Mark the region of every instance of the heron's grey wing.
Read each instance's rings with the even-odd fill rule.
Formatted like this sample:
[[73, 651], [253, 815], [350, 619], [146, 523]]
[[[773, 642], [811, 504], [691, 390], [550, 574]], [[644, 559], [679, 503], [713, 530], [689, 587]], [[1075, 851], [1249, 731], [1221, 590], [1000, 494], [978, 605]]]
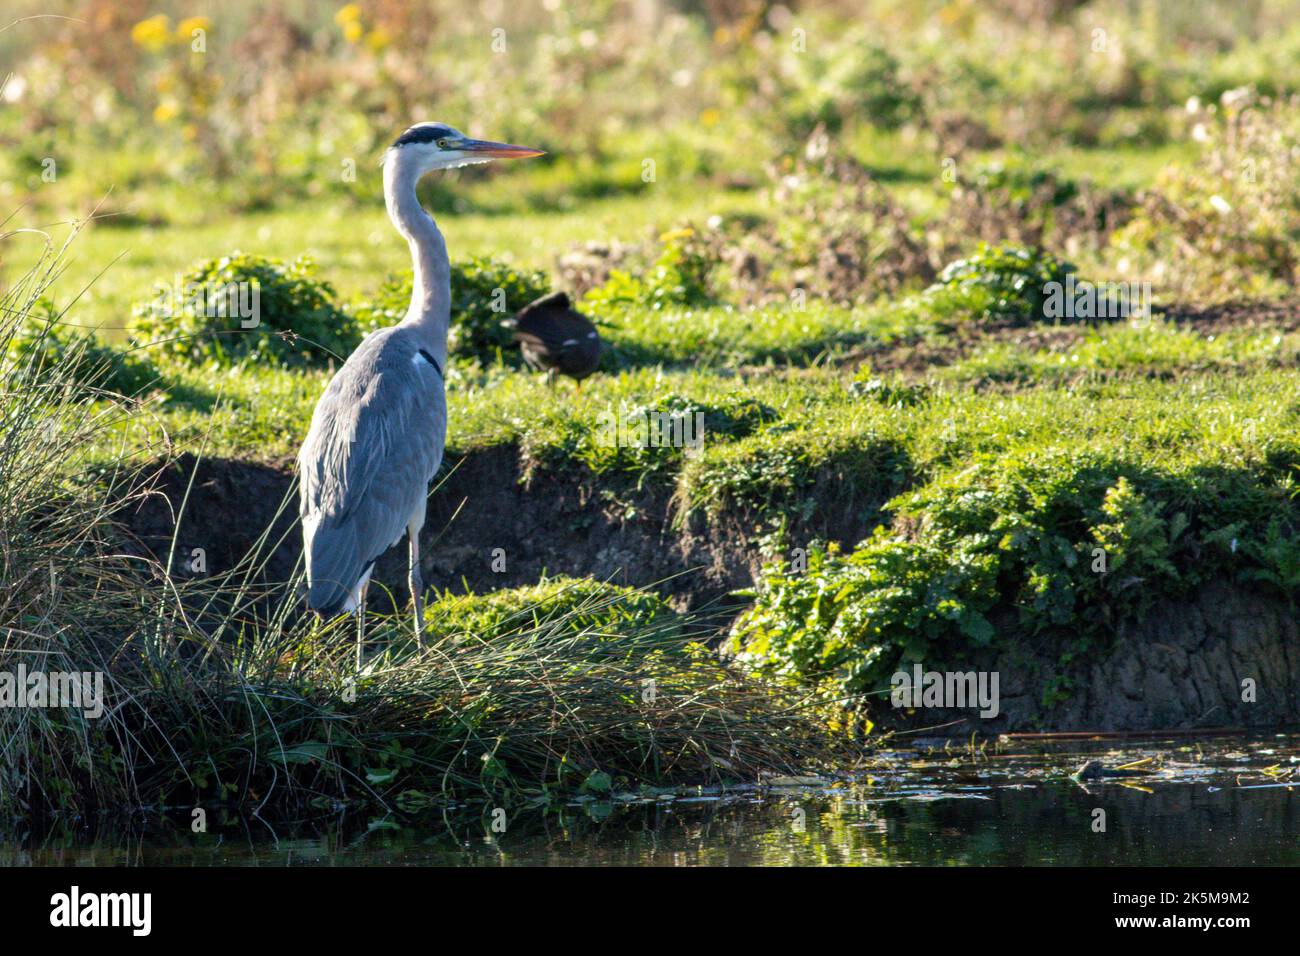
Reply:
[[310, 607], [328, 615], [342, 609], [364, 573], [385, 550], [397, 543], [427, 494], [428, 484], [440, 464], [445, 441], [446, 413], [441, 380], [426, 363], [401, 359], [398, 348], [355, 353], [322, 396], [300, 456], [301, 500]]

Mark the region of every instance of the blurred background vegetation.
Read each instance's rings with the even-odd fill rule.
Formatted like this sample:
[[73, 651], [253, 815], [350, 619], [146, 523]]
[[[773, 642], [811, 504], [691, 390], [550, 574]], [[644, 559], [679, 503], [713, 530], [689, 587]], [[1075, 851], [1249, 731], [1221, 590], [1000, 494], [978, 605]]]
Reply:
[[[794, 282], [828, 298], [858, 300], [924, 281], [979, 240], [1038, 243], [1124, 278], [1152, 277], [1165, 292], [1216, 298], [1227, 281], [1250, 293], [1271, 291], [1294, 280], [1294, 262], [1282, 247], [1299, 222], [1293, 177], [1269, 176], [1294, 160], [1300, 68], [1300, 3], [1220, 0], [892, 0], [771, 3], [766, 0], [593, 0], [588, 3], [414, 0], [348, 3], [159, 2], [155, 0], [11, 0], [0, 42], [0, 203], [25, 207], [23, 226], [97, 214], [100, 227], [169, 246], [177, 272], [195, 259], [240, 248], [290, 259], [309, 251], [343, 293], [355, 293], [405, 255], [382, 224], [378, 159], [383, 148], [410, 122], [437, 117], [479, 135], [538, 144], [550, 152], [540, 163], [464, 171], [427, 182], [426, 202], [467, 218], [452, 232], [453, 250], [496, 255], [548, 270], [571, 244], [632, 238], [708, 215], [735, 213], [740, 222], [720, 221], [727, 286], [771, 284], [784, 294]], [[131, 294], [114, 295], [115, 279], [91, 297], [110, 301], [94, 324], [120, 328], [110, 313], [139, 298], [149, 252], [133, 249], [124, 263]], [[89, 257], [112, 258], [134, 243], [120, 237], [92, 242]], [[842, 198], [845, 179], [858, 181], [857, 201]], [[565, 284], [589, 285], [580, 263]], [[876, 255], [911, 242], [918, 254]], [[862, 235], [825, 226], [837, 217]], [[1250, 220], [1222, 215], [1246, 205]], [[754, 214], [774, 222], [755, 230]]]

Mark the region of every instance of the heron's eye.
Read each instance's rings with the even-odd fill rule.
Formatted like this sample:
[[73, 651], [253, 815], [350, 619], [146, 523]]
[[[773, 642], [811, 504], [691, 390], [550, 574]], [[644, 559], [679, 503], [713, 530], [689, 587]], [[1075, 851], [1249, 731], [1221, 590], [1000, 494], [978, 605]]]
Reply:
[[449, 146], [449, 140], [445, 138], [436, 141], [437, 146], [442, 149], [447, 149]]

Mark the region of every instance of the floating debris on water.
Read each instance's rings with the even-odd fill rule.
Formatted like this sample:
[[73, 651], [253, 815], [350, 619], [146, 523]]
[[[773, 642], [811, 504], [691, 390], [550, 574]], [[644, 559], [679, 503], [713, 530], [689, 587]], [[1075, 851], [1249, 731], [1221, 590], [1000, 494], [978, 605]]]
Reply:
[[1146, 763], [1152, 759], [1148, 757], [1117, 768], [1108, 768], [1099, 760], [1091, 760], [1087, 762], [1073, 775], [1073, 779], [1088, 781], [1106, 779], [1141, 777], [1150, 775], [1152, 771], [1137, 769], [1137, 765]]

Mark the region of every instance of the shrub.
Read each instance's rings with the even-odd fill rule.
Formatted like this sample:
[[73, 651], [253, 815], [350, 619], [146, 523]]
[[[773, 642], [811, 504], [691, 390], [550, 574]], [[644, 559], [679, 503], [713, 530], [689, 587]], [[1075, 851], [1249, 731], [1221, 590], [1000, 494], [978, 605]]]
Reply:
[[[449, 354], [486, 363], [494, 362], [504, 354], [514, 354], [512, 330], [502, 325], [502, 320], [550, 291], [549, 279], [544, 272], [520, 270], [507, 263], [489, 257], [472, 257], [451, 266], [451, 320], [448, 341]], [[365, 332], [399, 323], [406, 315], [412, 294], [413, 275], [409, 269], [388, 276], [375, 293], [354, 304], [351, 311], [361, 329]]]
[[41, 380], [51, 380], [57, 373], [57, 380], [91, 389], [108, 391], [129, 397], [138, 395], [158, 379], [157, 371], [147, 359], [118, 350], [104, 343], [93, 333], [61, 322], [61, 317], [50, 301], [42, 299], [14, 327], [8, 342], [6, 358], [10, 368], [21, 367], [33, 369]]
[[912, 226], [907, 210], [856, 160], [835, 148], [824, 126], [819, 126], [808, 139], [804, 157], [793, 163], [776, 163], [767, 167], [775, 215], [738, 214], [712, 217], [703, 231], [689, 225], [662, 234], [658, 246], [631, 255], [626, 248], [576, 247], [562, 259], [562, 266], [576, 286], [586, 288], [585, 303], [598, 312], [610, 313], [636, 307], [660, 310], [671, 307], [696, 308], [724, 301], [747, 305], [789, 304], [819, 299], [842, 306], [865, 303], [932, 281], [936, 273], [922, 234]]
[[[276, 259], [236, 252], [228, 256], [196, 262], [182, 277], [177, 291], [160, 286], [154, 300], [137, 304], [131, 332], [141, 339], [156, 342], [163, 353], [196, 363], [232, 364], [246, 358], [285, 364], [324, 364], [330, 360], [341, 361], [358, 345], [361, 336], [354, 322], [335, 305], [335, 293], [330, 284], [317, 278], [315, 262], [304, 256], [286, 264]], [[174, 301], [178, 290], [183, 301]]]
[[833, 44], [828, 48], [829, 55], [820, 58], [812, 55], [794, 57], [794, 88], [787, 114], [794, 129], [810, 130], [820, 123], [837, 133], [848, 120], [865, 117], [874, 125], [884, 129], [894, 129], [919, 115], [921, 108], [920, 96], [902, 78], [898, 61], [883, 44], [868, 42], [854, 42], [841, 45]]
[[1044, 305], [1048, 296], [1046, 285], [1050, 282], [1065, 284], [1067, 274], [1075, 271], [1072, 265], [1043, 250], [981, 244], [974, 255], [950, 263], [938, 277], [938, 284], [963, 290], [979, 288], [992, 294], [992, 300], [986, 308], [984, 318], [995, 320], [1037, 321], [1044, 318]]
[[1087, 181], [1076, 181], [1039, 165], [1013, 161], [977, 164], [968, 175], [963, 165], [950, 192], [948, 210], [931, 228], [932, 243], [947, 257], [957, 256], [975, 240], [1049, 249], [1067, 255], [1099, 255], [1114, 231], [1131, 217], [1136, 200], [1124, 190], [1101, 190]]
[[717, 263], [717, 250], [703, 240], [693, 227], [688, 226], [663, 233], [659, 238], [662, 248], [650, 267], [637, 277], [622, 269], [612, 269], [604, 283], [587, 291], [583, 301], [597, 313], [608, 314], [629, 306], [636, 306], [659, 310], [673, 306], [689, 307], [704, 306], [713, 303], [711, 274]]
[[802, 138], [819, 124], [836, 132], [863, 120], [882, 129], [895, 129], [921, 114], [921, 100], [915, 88], [904, 76], [900, 64], [887, 47], [859, 28], [824, 39], [792, 55], [778, 56], [770, 49], [747, 50], [727, 58], [716, 69], [730, 101], [740, 104], [739, 111], [748, 117], [757, 117], [768, 139]]
[[922, 233], [913, 227], [908, 211], [853, 157], [838, 152], [822, 128], [810, 135], [804, 155], [791, 169], [770, 169], [773, 198], [781, 210], [767, 239], [771, 246], [766, 255], [770, 265], [769, 285], [775, 285], [785, 297], [796, 287], [845, 306], [873, 300], [884, 294], [892, 295], [904, 288], [932, 281], [935, 273]]

